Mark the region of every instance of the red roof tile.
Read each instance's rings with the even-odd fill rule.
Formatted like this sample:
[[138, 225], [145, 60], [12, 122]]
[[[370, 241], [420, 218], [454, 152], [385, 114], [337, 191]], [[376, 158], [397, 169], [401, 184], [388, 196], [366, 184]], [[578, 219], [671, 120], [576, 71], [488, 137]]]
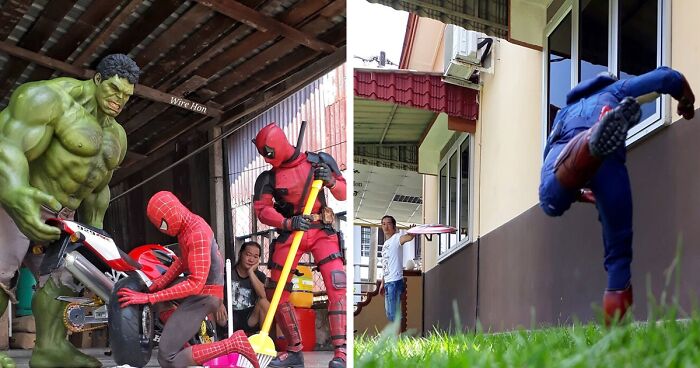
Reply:
[[472, 120], [478, 120], [478, 91], [443, 82], [441, 76], [436, 74], [393, 70], [370, 70], [354, 69], [354, 96], [359, 97], [390, 102], [405, 106], [438, 112], [444, 112], [451, 116]]

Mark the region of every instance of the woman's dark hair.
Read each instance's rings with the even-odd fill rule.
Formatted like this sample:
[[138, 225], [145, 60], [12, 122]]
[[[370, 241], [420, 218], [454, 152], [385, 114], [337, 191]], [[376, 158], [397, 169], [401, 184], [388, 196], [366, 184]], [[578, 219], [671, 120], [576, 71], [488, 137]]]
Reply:
[[243, 253], [248, 246], [254, 246], [258, 248], [261, 258], [262, 256], [262, 247], [258, 242], [252, 241], [247, 241], [242, 244], [239, 250], [238, 255], [235, 266], [237, 266], [240, 262], [242, 258]]

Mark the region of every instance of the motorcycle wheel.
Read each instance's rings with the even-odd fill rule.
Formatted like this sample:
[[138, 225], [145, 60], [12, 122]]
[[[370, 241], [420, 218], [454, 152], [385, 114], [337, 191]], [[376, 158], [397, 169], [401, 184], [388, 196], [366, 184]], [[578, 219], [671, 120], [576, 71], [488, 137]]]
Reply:
[[153, 312], [150, 305], [131, 305], [121, 309], [118, 300], [117, 291], [122, 288], [126, 288], [141, 292], [147, 292], [145, 284], [136, 276], [129, 276], [116, 282], [108, 304], [108, 323], [110, 344], [112, 349], [112, 357], [119, 366], [127, 364], [134, 367], [143, 367], [149, 362], [154, 345], [154, 323]]

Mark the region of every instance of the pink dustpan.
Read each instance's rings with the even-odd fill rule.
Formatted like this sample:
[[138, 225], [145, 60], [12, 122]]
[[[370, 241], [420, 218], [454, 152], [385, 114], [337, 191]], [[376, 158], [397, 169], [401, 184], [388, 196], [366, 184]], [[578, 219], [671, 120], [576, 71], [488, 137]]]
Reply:
[[205, 363], [204, 362], [204, 367], [220, 368], [227, 367], [225, 368], [232, 367], [238, 367], [239, 353], [232, 353], [230, 354], [221, 356], [213, 359]]

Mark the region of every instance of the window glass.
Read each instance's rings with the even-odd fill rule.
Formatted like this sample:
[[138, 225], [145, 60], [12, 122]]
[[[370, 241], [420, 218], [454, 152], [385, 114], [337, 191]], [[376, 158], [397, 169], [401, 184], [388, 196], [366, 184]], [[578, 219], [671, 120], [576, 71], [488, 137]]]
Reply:
[[[657, 67], [657, 58], [658, 0], [619, 0], [619, 40], [618, 55], [619, 75], [620, 79], [626, 79], [649, 72]], [[642, 121], [655, 114], [657, 110], [657, 105], [652, 103], [642, 104]]]
[[[440, 173], [440, 179], [439, 218], [439, 223], [444, 224], [446, 223], [447, 203], [447, 164], [441, 168]], [[442, 253], [448, 249], [448, 241], [446, 235], [441, 234], [439, 240], [439, 253]]]
[[460, 179], [460, 211], [458, 231], [458, 235], [460, 241], [468, 237], [469, 231], [469, 170], [470, 163], [469, 158], [469, 139], [466, 139], [460, 146]]
[[[458, 168], [458, 155], [456, 151], [449, 159], [449, 202], [450, 200], [449, 209], [449, 218], [448, 225], [456, 227], [457, 225], [457, 180], [459, 171]], [[449, 246], [450, 248], [457, 243], [457, 234], [449, 234]]]
[[551, 131], [552, 123], [558, 111], [565, 106], [566, 95], [571, 88], [571, 16], [570, 12], [549, 36], [548, 43], [549, 50], [548, 75], [549, 86], [548, 89], [548, 127], [547, 132]]
[[368, 227], [361, 227], [361, 257], [369, 257], [370, 253], [371, 231], [372, 230]]
[[591, 79], [600, 73], [608, 70], [608, 50], [609, 38], [608, 34], [609, 14], [609, 0], [582, 0], [580, 3], [580, 15], [579, 50], [580, 60], [579, 69], [580, 81]]

